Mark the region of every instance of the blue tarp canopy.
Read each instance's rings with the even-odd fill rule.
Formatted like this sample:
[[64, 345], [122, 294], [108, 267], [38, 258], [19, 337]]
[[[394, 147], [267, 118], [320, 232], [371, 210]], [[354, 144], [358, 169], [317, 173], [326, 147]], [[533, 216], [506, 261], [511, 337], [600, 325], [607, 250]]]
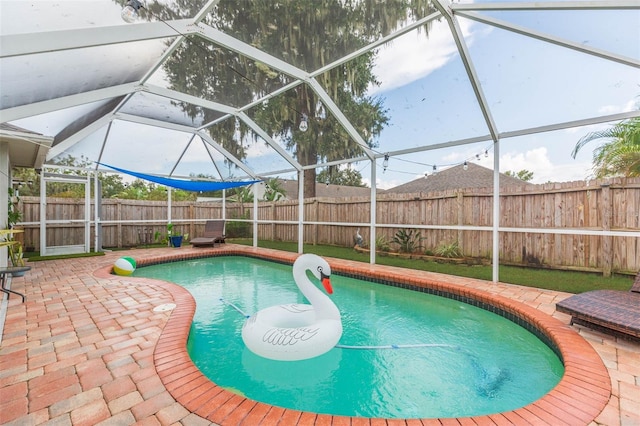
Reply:
[[182, 189], [187, 191], [204, 192], [213, 191], [232, 188], [249, 185], [259, 182], [261, 180], [243, 181], [222, 181], [218, 182], [206, 181], [201, 181], [178, 179], [167, 178], [135, 172], [119, 168], [109, 165], [101, 163], [96, 163], [115, 170], [138, 178], [174, 188]]

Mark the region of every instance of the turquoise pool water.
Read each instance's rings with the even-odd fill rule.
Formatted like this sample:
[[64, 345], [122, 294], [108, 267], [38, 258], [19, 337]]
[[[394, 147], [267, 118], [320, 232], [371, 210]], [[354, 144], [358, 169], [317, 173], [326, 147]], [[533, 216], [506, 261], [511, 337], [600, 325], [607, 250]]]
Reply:
[[359, 347], [396, 345], [397, 349], [353, 349], [337, 347], [317, 358], [292, 362], [267, 360], [253, 354], [242, 344], [241, 331], [245, 318], [239, 311], [250, 314], [269, 306], [287, 303], [305, 303], [292, 278], [291, 266], [250, 258], [230, 256], [192, 260], [138, 268], [133, 275], [162, 279], [177, 283], [188, 289], [196, 300], [197, 308], [188, 344], [188, 350], [194, 362], [212, 381], [232, 391], [268, 404], [311, 412], [351, 416], [397, 418], [462, 417], [512, 410], [530, 403], [544, 395], [559, 382], [564, 369], [556, 354], [533, 334], [516, 324], [498, 315], [455, 300], [335, 275], [331, 277], [334, 290], [332, 299], [341, 311], [344, 331], [339, 345]]

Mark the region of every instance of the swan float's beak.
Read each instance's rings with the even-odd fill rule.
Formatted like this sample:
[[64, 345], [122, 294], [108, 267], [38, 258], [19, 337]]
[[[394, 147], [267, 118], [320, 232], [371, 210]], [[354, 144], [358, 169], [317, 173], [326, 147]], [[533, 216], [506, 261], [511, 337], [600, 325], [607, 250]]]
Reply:
[[325, 289], [328, 294], [332, 294], [333, 292], [332, 286], [330, 281], [330, 277], [322, 272], [321, 270], [320, 272], [321, 276], [321, 280], [323, 285]]

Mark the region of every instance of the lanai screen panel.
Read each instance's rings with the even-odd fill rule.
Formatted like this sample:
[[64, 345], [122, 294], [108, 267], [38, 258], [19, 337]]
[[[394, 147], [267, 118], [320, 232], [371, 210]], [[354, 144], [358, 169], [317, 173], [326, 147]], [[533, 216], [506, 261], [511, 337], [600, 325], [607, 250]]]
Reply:
[[304, 71], [313, 72], [334, 62], [403, 27], [408, 26], [436, 11], [429, 1], [411, 1], [391, 0], [382, 2], [375, 0], [363, 0], [359, 1], [315, 1], [311, 2], [295, 1], [273, 2], [221, 1], [203, 21], [215, 28], [243, 42], [260, 49], [277, 59], [284, 61]]
[[[296, 161], [310, 166], [358, 159], [356, 166], [366, 180], [370, 171], [366, 158], [375, 156], [379, 165], [386, 154], [409, 157], [418, 164], [405, 171], [419, 176], [425, 165], [443, 167], [482, 151], [496, 139], [518, 138], [518, 145], [532, 145], [544, 126], [575, 128], [587, 122], [607, 123], [609, 115], [636, 112], [640, 54], [638, 23], [640, 12], [631, 2], [519, 1], [500, 2], [390, 1], [323, 2], [184, 1], [145, 2], [139, 23], [127, 24], [119, 17], [123, 1], [101, 0], [86, 2], [28, 2], [4, 0], [0, 2], [0, 35], [39, 35], [56, 46], [76, 30], [97, 30], [82, 33], [84, 47], [0, 57], [2, 93], [0, 106], [7, 121], [57, 138], [47, 160], [54, 161], [69, 153], [119, 161], [124, 169], [147, 148], [162, 153], [155, 166], [141, 166], [169, 174], [210, 173], [215, 176], [246, 175], [239, 162], [262, 174], [295, 173]], [[318, 123], [331, 124], [340, 136], [334, 142], [346, 148], [341, 153], [322, 144], [317, 156], [299, 160]], [[379, 102], [388, 119], [379, 129], [365, 129], [361, 114], [349, 104], [369, 97]], [[265, 117], [275, 105], [293, 94], [299, 97], [290, 123], [280, 119], [280, 130]], [[365, 89], [352, 90], [354, 78], [361, 75], [365, 66], [373, 77]], [[556, 142], [570, 151], [580, 135], [565, 135]], [[124, 142], [135, 155], [120, 155]], [[306, 132], [299, 130], [304, 117], [310, 125]], [[117, 37], [124, 33], [136, 36], [131, 41]], [[173, 20], [198, 19], [188, 25]], [[233, 162], [221, 157], [240, 154]]]

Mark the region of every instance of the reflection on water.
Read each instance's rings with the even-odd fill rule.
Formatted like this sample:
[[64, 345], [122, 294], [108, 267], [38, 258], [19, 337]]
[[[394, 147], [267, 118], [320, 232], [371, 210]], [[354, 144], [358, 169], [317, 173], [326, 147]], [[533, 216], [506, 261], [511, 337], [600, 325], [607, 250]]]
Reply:
[[285, 361], [273, 361], [254, 354], [246, 348], [242, 352], [242, 365], [246, 373], [250, 375], [253, 380], [274, 391], [304, 389], [309, 387], [318, 388], [330, 388], [335, 380], [334, 373], [339, 368], [342, 355], [342, 351], [335, 349], [315, 358], [295, 362]]

